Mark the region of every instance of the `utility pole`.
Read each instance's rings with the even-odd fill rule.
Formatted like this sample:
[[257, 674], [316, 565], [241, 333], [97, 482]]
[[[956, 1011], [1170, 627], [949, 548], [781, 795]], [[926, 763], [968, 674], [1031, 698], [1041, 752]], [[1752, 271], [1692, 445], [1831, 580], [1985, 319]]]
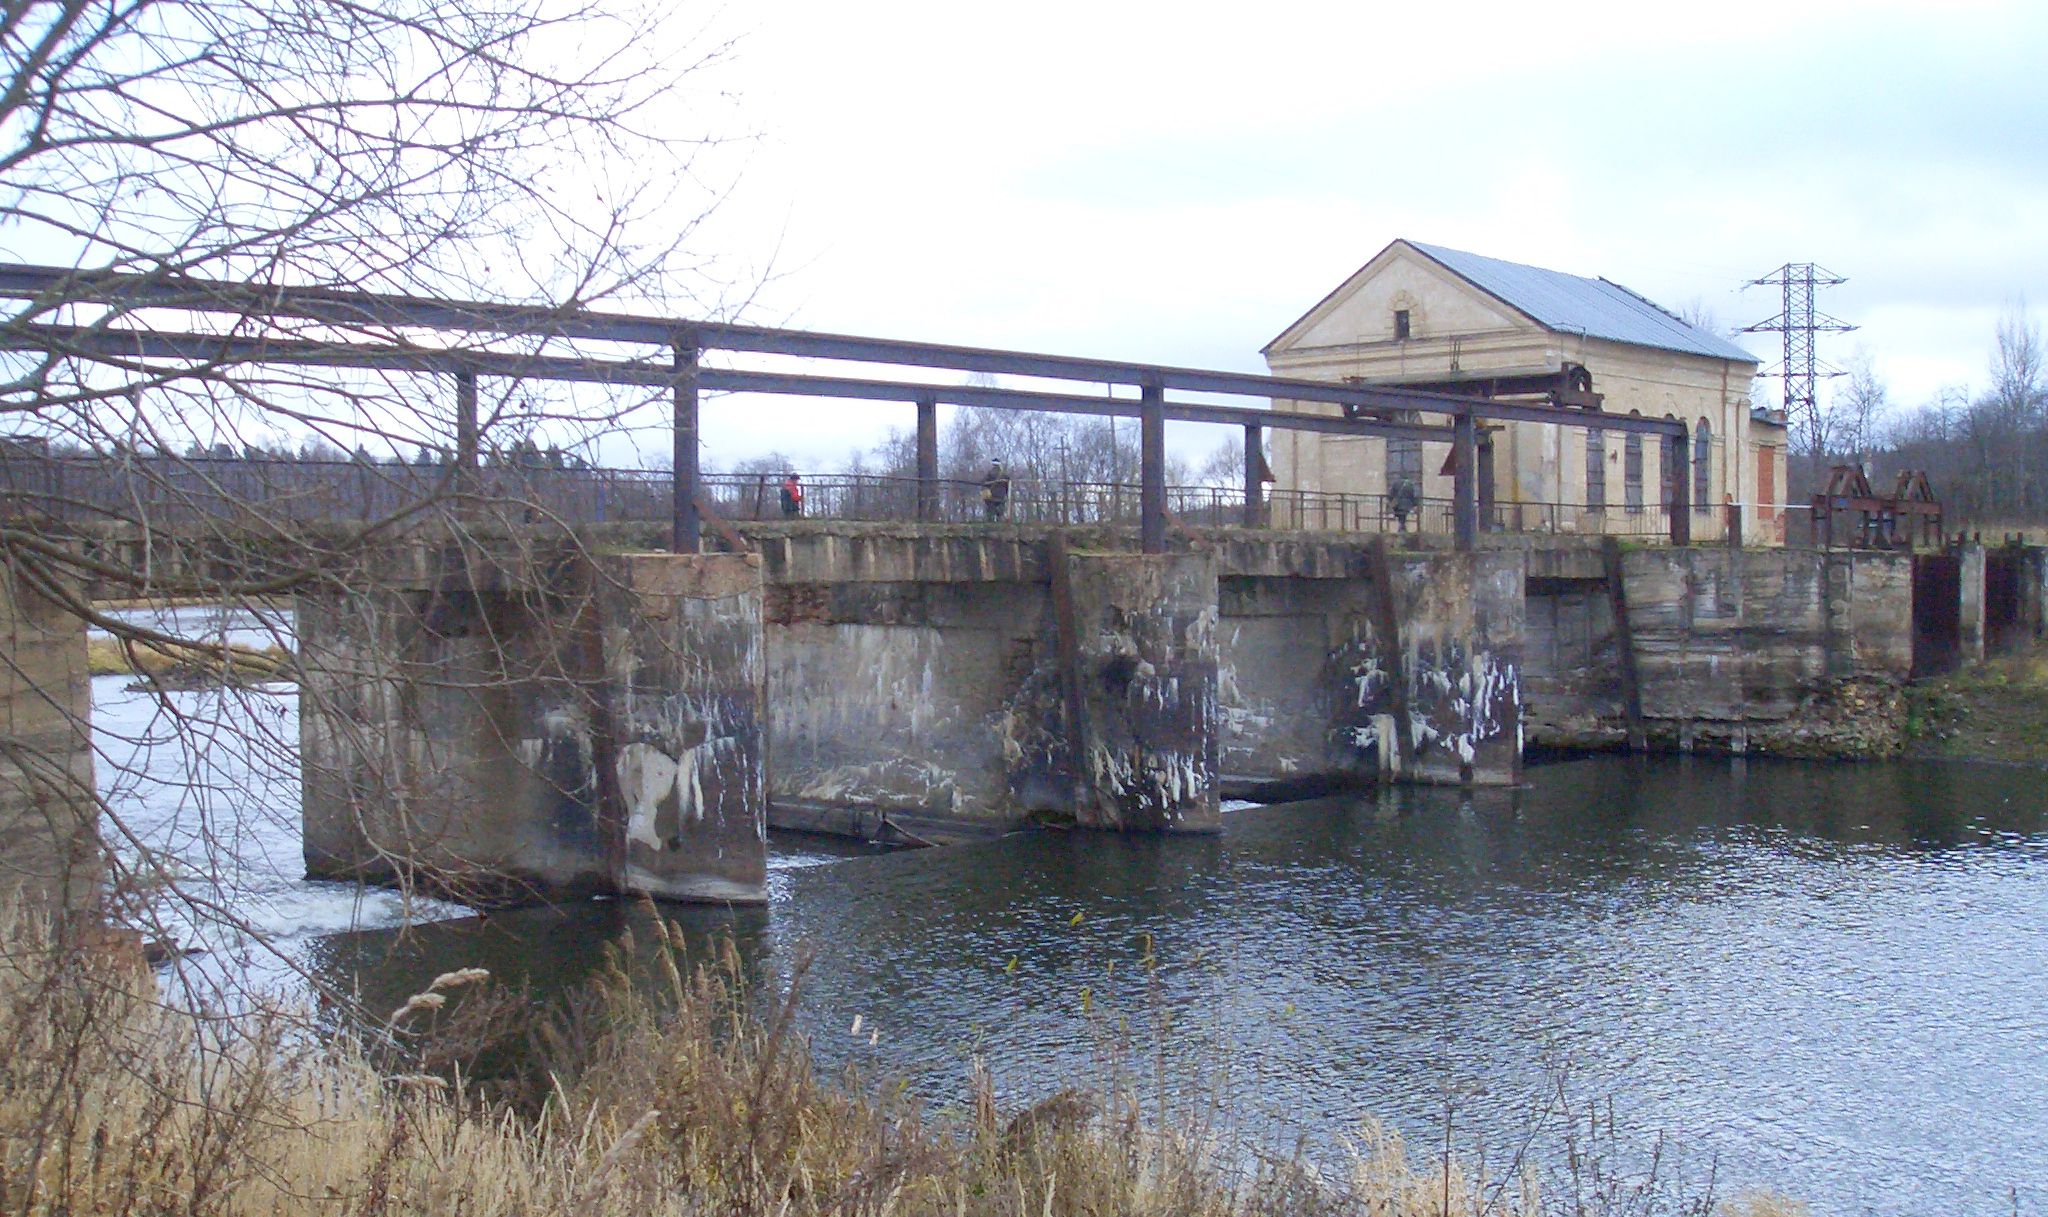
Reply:
[[1782, 311], [1775, 317], [1744, 328], [1743, 333], [1779, 332], [1783, 336], [1783, 364], [1765, 375], [1781, 377], [1784, 383], [1784, 407], [1795, 443], [1804, 448], [1813, 465], [1811, 474], [1817, 481], [1827, 439], [1816, 395], [1816, 380], [1845, 374], [1817, 359], [1816, 336], [1820, 333], [1844, 333], [1858, 328], [1817, 310], [1815, 303], [1816, 289], [1843, 284], [1846, 279], [1811, 263], [1789, 263], [1745, 286], [1779, 286], [1782, 290]]

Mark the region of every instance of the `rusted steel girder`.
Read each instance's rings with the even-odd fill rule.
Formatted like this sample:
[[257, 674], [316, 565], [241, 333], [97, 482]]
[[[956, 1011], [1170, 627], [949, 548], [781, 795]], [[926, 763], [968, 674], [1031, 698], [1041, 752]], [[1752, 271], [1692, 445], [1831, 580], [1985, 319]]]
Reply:
[[[441, 299], [0, 264], [0, 296], [59, 304], [90, 303], [319, 321], [345, 327], [410, 327], [511, 337], [584, 339], [668, 348], [683, 337], [693, 338], [703, 351], [720, 350], [1136, 386], [1156, 382], [1162, 389], [1455, 415], [1468, 412], [1482, 419], [1548, 422], [1656, 434], [1671, 434], [1671, 421], [1588, 411], [1563, 420], [1548, 406], [1487, 401], [1462, 394], [1275, 377], [1119, 361], [749, 326], [567, 308]], [[16, 319], [6, 330], [45, 329]]]

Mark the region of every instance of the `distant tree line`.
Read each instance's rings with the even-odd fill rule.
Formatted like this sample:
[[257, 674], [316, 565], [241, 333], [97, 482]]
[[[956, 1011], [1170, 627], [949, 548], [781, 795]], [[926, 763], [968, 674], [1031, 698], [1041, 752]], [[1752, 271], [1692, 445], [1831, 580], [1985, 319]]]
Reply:
[[[390, 467], [409, 466], [439, 467], [453, 463], [452, 451], [419, 444], [410, 460], [394, 450], [378, 454], [359, 444], [352, 451], [314, 435], [295, 445], [279, 440], [236, 443], [192, 441], [177, 451], [147, 443], [128, 443], [117, 439], [99, 446], [27, 435], [0, 437], [0, 458], [43, 457], [60, 460], [100, 460], [117, 461], [137, 459], [280, 464], [326, 464], [347, 463]], [[597, 468], [586, 456], [554, 444], [543, 447], [529, 436], [502, 447], [485, 447], [478, 456], [483, 466], [555, 470], [583, 470]]]
[[1988, 385], [1973, 396], [1966, 388], [1945, 388], [1933, 400], [1891, 418], [1881, 432], [1877, 464], [1889, 478], [1898, 469], [1925, 470], [1956, 523], [1978, 526], [2048, 522], [2048, 373], [2039, 329], [2022, 304], [2006, 311], [1998, 323]]
[[1831, 466], [1843, 464], [1862, 467], [1878, 494], [1888, 494], [1900, 471], [1923, 471], [1946, 508], [1950, 529], [2048, 523], [2048, 356], [2038, 326], [2022, 302], [2005, 310], [1997, 325], [1987, 384], [1977, 392], [1965, 386], [1947, 386], [1919, 406], [1897, 407], [1865, 351], [1847, 361], [1846, 376], [1810, 428], [1795, 432], [1791, 495], [1796, 503], [1825, 487]]

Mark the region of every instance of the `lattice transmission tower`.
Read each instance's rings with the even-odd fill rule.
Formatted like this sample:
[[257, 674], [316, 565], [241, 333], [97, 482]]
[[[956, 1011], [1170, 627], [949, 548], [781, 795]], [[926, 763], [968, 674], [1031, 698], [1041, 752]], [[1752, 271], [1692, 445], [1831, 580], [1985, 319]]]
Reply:
[[1796, 441], [1811, 453], [1822, 429], [1815, 384], [1818, 380], [1845, 374], [1840, 370], [1817, 360], [1816, 334], [1848, 332], [1858, 328], [1815, 309], [1816, 289], [1842, 284], [1846, 279], [1811, 263], [1789, 263], [1745, 286], [1778, 286], [1782, 288], [1782, 312], [1770, 319], [1744, 328], [1743, 333], [1777, 332], [1783, 334], [1783, 360], [1780, 367], [1764, 374], [1784, 379], [1784, 407]]

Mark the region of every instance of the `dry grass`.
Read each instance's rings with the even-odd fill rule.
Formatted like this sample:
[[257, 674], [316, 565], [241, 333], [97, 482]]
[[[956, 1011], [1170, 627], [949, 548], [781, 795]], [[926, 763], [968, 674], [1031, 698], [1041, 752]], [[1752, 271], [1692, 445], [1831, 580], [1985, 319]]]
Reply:
[[[1002, 1113], [983, 1074], [957, 1112], [932, 1115], [902, 1089], [821, 1082], [792, 1023], [795, 990], [763, 1009], [735, 983], [736, 967], [685, 969], [672, 942], [659, 953], [654, 983], [616, 970], [570, 1016], [554, 1021], [537, 1050], [544, 1082], [534, 1103], [487, 1099], [452, 1077], [395, 1072], [435, 1040], [463, 1034], [464, 1010], [492, 1012], [487, 980], [470, 973], [449, 974], [390, 1016], [375, 1069], [361, 1046], [315, 1042], [297, 1021], [269, 1014], [210, 1024], [159, 1007], [147, 971], [92, 943], [20, 942], [0, 968], [0, 1205], [17, 1214], [507, 1214], [641, 1217], [655, 1213], [1053, 1217], [1295, 1213], [1422, 1217], [1547, 1213], [1529, 1175], [1489, 1182], [1453, 1160], [1417, 1160], [1392, 1132], [1370, 1125], [1354, 1143], [1349, 1168], [1322, 1172], [1299, 1157], [1221, 1149], [1204, 1119], [1147, 1122], [1116, 1069], [1094, 1092], [1065, 1091], [1020, 1112]], [[1737, 1211], [1751, 1217], [1798, 1212], [1772, 1200]]]
[[2010, 655], [1996, 656], [1958, 672], [1909, 686], [1905, 696], [1905, 742], [1909, 755], [2048, 764], [2048, 647], [2035, 645]]
[[89, 670], [93, 676], [138, 674], [168, 680], [241, 682], [294, 679], [296, 670], [293, 656], [282, 647], [255, 648], [232, 644], [180, 644], [153, 642], [129, 642], [107, 637], [93, 637], [87, 642]]

